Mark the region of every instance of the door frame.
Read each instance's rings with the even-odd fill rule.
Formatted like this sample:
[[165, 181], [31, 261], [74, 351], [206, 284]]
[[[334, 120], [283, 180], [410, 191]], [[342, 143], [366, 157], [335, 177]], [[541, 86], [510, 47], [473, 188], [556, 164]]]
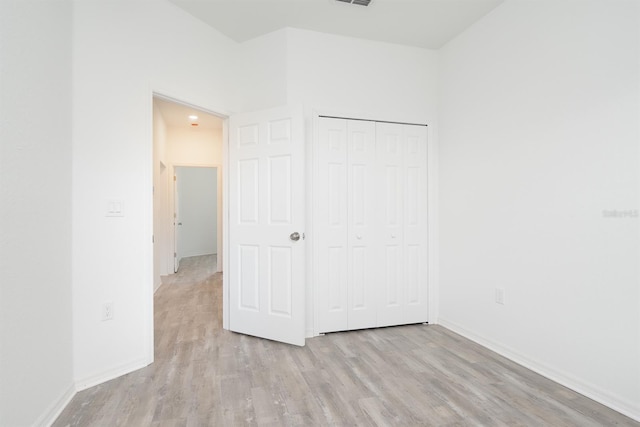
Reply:
[[[155, 339], [154, 332], [154, 245], [152, 237], [154, 232], [154, 199], [152, 190], [154, 183], [153, 163], [154, 159], [153, 122], [153, 99], [157, 98], [186, 106], [222, 118], [222, 165], [213, 165], [218, 168], [218, 198], [222, 197], [222, 215], [218, 215], [218, 222], [222, 221], [221, 227], [222, 233], [222, 247], [218, 249], [218, 269], [228, 270], [228, 199], [227, 173], [228, 161], [228, 122], [230, 114], [228, 110], [201, 98], [196, 94], [180, 94], [172, 90], [156, 88], [149, 90], [148, 103], [148, 131], [147, 142], [148, 157], [152, 161], [148, 162], [147, 176], [149, 189], [147, 207], [147, 230], [149, 243], [146, 256], [147, 264], [146, 268], [147, 285], [144, 311], [146, 320], [146, 333], [147, 363], [153, 363]], [[223, 276], [223, 328], [228, 329], [228, 285]], [[219, 261], [222, 254], [222, 262]], [[172, 167], [170, 172], [174, 172]]]
[[312, 133], [307, 135], [310, 145], [307, 149], [307, 166], [310, 173], [307, 177], [306, 185], [308, 197], [307, 227], [309, 231], [310, 241], [307, 250], [307, 284], [311, 288], [307, 290], [307, 318], [313, 325], [307, 325], [307, 337], [320, 335], [318, 328], [318, 311], [316, 307], [318, 287], [315, 280], [315, 272], [318, 267], [318, 251], [317, 244], [313, 236], [315, 231], [313, 213], [317, 206], [317, 198], [314, 193], [318, 177], [319, 164], [318, 145], [320, 140], [319, 127], [320, 116], [327, 116], [347, 119], [427, 125], [427, 247], [428, 259], [427, 288], [428, 320], [429, 324], [438, 324], [439, 283], [438, 278], [438, 214], [438, 171], [436, 133], [433, 125], [429, 125], [430, 120], [425, 120], [424, 116], [412, 114], [404, 114], [398, 115], [374, 113], [363, 111], [352, 111], [337, 109], [320, 109], [314, 108], [310, 110], [312, 121]]

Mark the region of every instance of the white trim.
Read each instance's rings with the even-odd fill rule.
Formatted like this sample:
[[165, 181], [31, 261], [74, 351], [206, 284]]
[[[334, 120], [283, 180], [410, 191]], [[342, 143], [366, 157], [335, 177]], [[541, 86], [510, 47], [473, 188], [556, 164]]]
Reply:
[[78, 392], [92, 387], [130, 373], [143, 368], [153, 363], [153, 359], [140, 359], [103, 371], [102, 373], [76, 380], [76, 391]]
[[[223, 192], [222, 190], [223, 200], [223, 210], [222, 214], [223, 220], [223, 234], [222, 259], [223, 271], [228, 273], [223, 275], [223, 296], [222, 300], [223, 304], [223, 314], [222, 312], [223, 329], [229, 330], [230, 321], [230, 317], [229, 313], [230, 309], [229, 300], [230, 297], [228, 275], [229, 269], [229, 194], [230, 189], [228, 176], [229, 160], [229, 123], [230, 117], [226, 117], [223, 122], [222, 149], [222, 159], [223, 163], [222, 170]], [[220, 259], [218, 263], [220, 266]]]
[[427, 220], [428, 270], [427, 274], [428, 278], [428, 315], [429, 323], [434, 324], [438, 324], [439, 312], [439, 220], [438, 214], [439, 188], [438, 180], [439, 178], [438, 159], [438, 151], [437, 128], [429, 124], [428, 129], [427, 150]]
[[230, 113], [224, 109], [218, 108], [216, 106], [212, 106], [205, 102], [195, 101], [184, 101], [181, 99], [187, 99], [193, 100], [193, 96], [184, 96], [175, 95], [163, 90], [152, 90], [152, 99], [154, 97], [201, 111], [208, 114], [213, 115], [222, 119], [227, 119]]
[[[310, 307], [312, 310], [312, 325], [306, 325], [307, 331], [311, 331], [312, 336], [321, 336], [320, 331], [318, 329], [318, 311], [316, 305], [316, 301], [318, 301], [318, 287], [315, 282], [316, 273], [316, 268], [319, 263], [317, 258], [318, 250], [316, 241], [314, 238], [314, 222], [312, 217], [310, 222], [306, 224], [309, 231], [310, 244], [307, 245], [310, 249], [307, 255], [309, 257], [310, 267], [308, 271], [308, 283], [311, 289], [307, 298], [311, 298]], [[321, 113], [313, 109], [312, 114], [312, 128], [310, 131], [312, 137], [309, 151], [310, 155], [311, 173], [310, 182], [307, 183], [308, 191], [308, 205], [314, 213], [318, 208], [314, 190], [316, 184], [319, 165], [318, 147], [319, 141], [319, 122]]]
[[582, 380], [536, 360], [530, 358], [509, 347], [479, 335], [453, 322], [440, 318], [439, 324], [444, 327], [499, 354], [520, 365], [553, 381], [604, 405], [622, 414], [640, 422], [640, 403], [631, 402], [609, 393], [594, 385], [583, 381]]
[[317, 122], [318, 118], [314, 111], [309, 112], [311, 116], [310, 126], [307, 125], [306, 117], [308, 112], [303, 109], [303, 114], [305, 118], [305, 127], [304, 131], [305, 139], [305, 190], [306, 194], [305, 203], [305, 233], [307, 242], [306, 244], [305, 265], [306, 269], [305, 276], [305, 323], [311, 318], [311, 324], [307, 323], [305, 326], [305, 338], [310, 338], [318, 335], [316, 328], [317, 323], [317, 310], [315, 309], [316, 293], [316, 286], [314, 285], [316, 260], [315, 258], [316, 250], [314, 235], [314, 214], [316, 211], [316, 205], [314, 195], [314, 188], [315, 176], [317, 168], [316, 161], [317, 157], [316, 153], [317, 129], [318, 129]]
[[[143, 174], [146, 178], [144, 187], [147, 189], [143, 196], [146, 200], [143, 220], [144, 222], [144, 253], [145, 255], [143, 260], [145, 273], [143, 290], [146, 296], [144, 299], [142, 309], [146, 320], [145, 325], [145, 336], [141, 338], [146, 340], [146, 354], [145, 359], [149, 361], [148, 363], [153, 363], [154, 359], [154, 345], [155, 341], [154, 332], [154, 304], [155, 284], [154, 265], [155, 261], [154, 256], [154, 185], [154, 120], [153, 107], [154, 92], [150, 90], [150, 97], [148, 98], [146, 123], [147, 125], [147, 143], [145, 147], [147, 161], [145, 165]], [[78, 387], [76, 381], [76, 391]]]
[[223, 214], [224, 206], [222, 197], [224, 189], [222, 181], [223, 175], [222, 165], [216, 166], [217, 176], [216, 200], [217, 206], [217, 212], [216, 216], [217, 222], [216, 226], [217, 228], [216, 257], [216, 272], [223, 272], [222, 264], [223, 258], [222, 250], [224, 246], [223, 242], [224, 228], [226, 223], [223, 219]]
[[33, 425], [36, 426], [50, 426], [53, 424], [73, 398], [76, 395], [77, 391], [74, 384], [71, 384], [63, 394], [53, 403], [49, 407], [36, 421]]

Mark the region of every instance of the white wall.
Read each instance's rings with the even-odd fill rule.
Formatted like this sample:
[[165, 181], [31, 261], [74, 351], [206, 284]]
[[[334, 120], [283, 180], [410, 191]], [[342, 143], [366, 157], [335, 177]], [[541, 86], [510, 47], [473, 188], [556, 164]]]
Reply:
[[177, 184], [179, 233], [177, 247], [178, 259], [194, 256], [213, 254], [217, 254], [217, 169], [209, 167], [176, 167]]
[[194, 166], [205, 166], [220, 165], [223, 163], [222, 152], [222, 129], [186, 128], [170, 126], [167, 129], [167, 154], [169, 162], [173, 165]]
[[287, 32], [287, 102], [292, 105], [299, 105], [312, 109], [326, 109], [365, 114], [375, 119], [411, 121], [430, 124], [435, 122], [437, 69], [435, 51], [358, 39], [289, 28]]
[[[142, 1], [98, 1], [74, 2], [73, 47], [74, 62], [73, 133], [73, 224], [74, 368], [79, 388], [83, 388], [148, 364], [153, 356], [152, 294], [153, 290], [152, 195], [152, 91], [213, 111], [226, 113], [230, 105], [231, 71], [227, 65], [232, 57], [233, 43], [209, 27], [164, 0]], [[111, 218], [105, 216], [106, 202], [111, 199], [123, 200], [125, 217]], [[114, 302], [114, 319], [103, 323], [100, 318], [101, 307], [106, 300]]]
[[71, 265], [71, 37], [72, 6], [70, 1], [43, 2], [22, 0], [12, 1], [3, 0], [0, 5], [0, 426], [42, 425], [51, 422], [73, 393]]
[[[623, 412], [640, 419], [640, 299], [638, 217], [608, 218], [604, 212], [638, 210], [639, 79], [638, 1], [520, 1], [507, 1], [441, 50], [439, 128], [440, 163], [440, 322]], [[505, 290], [505, 305], [494, 303], [496, 287]]]
[[238, 45], [234, 57], [233, 67], [236, 80], [234, 88], [234, 104], [238, 111], [247, 112], [278, 106], [286, 104], [287, 76], [286, 62], [287, 58], [287, 30], [282, 29], [245, 42]]

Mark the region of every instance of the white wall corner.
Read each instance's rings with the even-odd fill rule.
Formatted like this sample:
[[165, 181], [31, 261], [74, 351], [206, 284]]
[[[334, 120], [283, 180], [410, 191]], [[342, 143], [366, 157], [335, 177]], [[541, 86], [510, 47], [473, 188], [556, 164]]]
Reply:
[[97, 374], [78, 379], [76, 379], [76, 390], [81, 391], [133, 372], [143, 368], [153, 363], [153, 359], [143, 358], [145, 359], [140, 359], [112, 368]]
[[34, 424], [34, 426], [51, 426], [56, 420], [62, 412], [71, 401], [76, 394], [77, 390], [74, 384], [70, 384], [66, 391], [54, 402], [50, 406], [37, 420]]

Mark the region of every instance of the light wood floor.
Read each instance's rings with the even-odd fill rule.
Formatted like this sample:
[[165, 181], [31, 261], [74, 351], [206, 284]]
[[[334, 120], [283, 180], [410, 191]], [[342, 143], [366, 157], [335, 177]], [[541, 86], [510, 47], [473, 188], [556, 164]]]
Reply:
[[636, 426], [640, 424], [511, 362], [441, 327], [418, 325], [339, 333], [308, 339], [306, 347], [300, 348], [229, 332], [221, 329], [222, 286], [220, 274], [212, 275], [211, 258], [195, 257], [183, 264], [181, 276], [172, 276], [171, 283], [162, 284], [155, 297], [155, 363], [143, 369], [78, 393], [56, 422], [54, 426], [229, 426], [244, 425], [275, 426], [358, 425], [403, 426]]

